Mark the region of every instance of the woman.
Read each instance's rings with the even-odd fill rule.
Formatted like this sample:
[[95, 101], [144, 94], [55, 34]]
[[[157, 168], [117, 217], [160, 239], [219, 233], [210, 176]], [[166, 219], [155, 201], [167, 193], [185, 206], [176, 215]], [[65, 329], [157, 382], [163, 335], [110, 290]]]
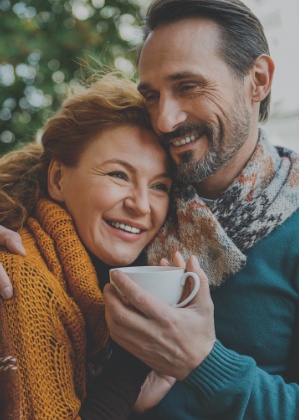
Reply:
[[[0, 259], [13, 284], [15, 297], [9, 301], [0, 301], [0, 418], [51, 419], [78, 419], [86, 396], [86, 376], [93, 389], [95, 378], [109, 358], [108, 333], [104, 318], [104, 308], [101, 290], [106, 281], [109, 268], [133, 263], [161, 227], [167, 215], [171, 180], [167, 156], [150, 128], [142, 98], [136, 90], [135, 84], [108, 74], [88, 88], [82, 89], [64, 102], [61, 110], [47, 122], [43, 130], [42, 145], [32, 144], [21, 150], [5, 156], [0, 163], [0, 223], [19, 232], [26, 251], [25, 257], [10, 254], [3, 249], [0, 253]], [[100, 387], [104, 394], [103, 409], [109, 411], [101, 418], [124, 418], [129, 415], [141, 384], [133, 389], [134, 398], [121, 395], [118, 402], [110, 405], [109, 392], [114, 392], [116, 386]], [[115, 370], [109, 368], [105, 378], [113, 378], [121, 364]], [[112, 411], [118, 412], [123, 402], [122, 417], [118, 417]], [[120, 386], [127, 392], [127, 384], [121, 382]], [[86, 372], [86, 358], [88, 362], [88, 372]]]

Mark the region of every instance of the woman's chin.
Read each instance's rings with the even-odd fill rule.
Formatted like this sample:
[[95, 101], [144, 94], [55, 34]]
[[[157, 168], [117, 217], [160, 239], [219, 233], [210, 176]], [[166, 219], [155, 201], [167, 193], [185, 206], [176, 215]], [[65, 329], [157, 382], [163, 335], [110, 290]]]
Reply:
[[129, 265], [133, 263], [138, 257], [138, 255], [134, 256], [126, 256], [115, 258], [109, 258], [105, 260], [107, 261], [102, 261], [106, 264], [112, 267], [124, 267]]

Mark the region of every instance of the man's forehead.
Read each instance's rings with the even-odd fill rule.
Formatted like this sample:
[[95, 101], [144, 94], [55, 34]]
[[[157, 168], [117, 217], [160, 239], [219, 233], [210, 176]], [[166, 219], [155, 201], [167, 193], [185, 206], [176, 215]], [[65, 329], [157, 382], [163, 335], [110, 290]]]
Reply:
[[[199, 33], [203, 38], [206, 32], [209, 40], [214, 33], [215, 40], [219, 35], [219, 24], [215, 21], [213, 19], [199, 16], [194, 17], [187, 17], [173, 22], [167, 23], [161, 25], [149, 32], [141, 48], [141, 54], [145, 47], [149, 44], [151, 45], [157, 43], [159, 46], [159, 39], [165, 34], [168, 38], [170, 42], [173, 39], [179, 40], [184, 35], [193, 37], [192, 36]], [[191, 37], [190, 42], [194, 41]]]
[[175, 60], [179, 61], [184, 59], [190, 53], [189, 59], [192, 59], [192, 53], [208, 50], [212, 53], [215, 47], [219, 46], [219, 29], [216, 23], [210, 19], [202, 18], [189, 18], [158, 27], [150, 32], [141, 49], [139, 59], [139, 70], [141, 73], [144, 62], [146, 67], [152, 67], [159, 59], [160, 61]]
[[202, 77], [206, 78], [213, 67], [222, 67], [223, 63], [218, 62], [223, 60], [219, 53], [218, 30], [216, 37], [213, 33], [215, 30], [214, 21], [203, 21], [204, 31], [201, 27], [193, 37], [194, 31], [189, 32], [189, 25], [197, 27], [199, 19], [192, 20], [182, 21], [183, 25], [182, 32], [174, 31], [176, 24], [168, 25], [164, 27], [157, 28], [149, 37], [146, 41], [140, 55], [139, 66], [139, 78], [140, 82], [138, 86], [140, 91], [148, 90], [160, 83], [171, 83], [196, 76]]

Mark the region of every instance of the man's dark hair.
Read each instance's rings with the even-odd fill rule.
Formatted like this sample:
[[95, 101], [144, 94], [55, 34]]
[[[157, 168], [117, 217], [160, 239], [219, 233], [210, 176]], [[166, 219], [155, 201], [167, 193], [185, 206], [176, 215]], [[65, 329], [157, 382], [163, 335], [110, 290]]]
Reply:
[[[268, 43], [261, 23], [248, 7], [238, 0], [155, 0], [149, 7], [146, 16], [144, 28], [144, 43], [151, 31], [163, 26], [187, 18], [201, 17], [208, 18], [216, 22], [220, 32], [220, 54], [225, 61], [231, 68], [236, 76], [241, 77], [245, 76], [253, 66], [256, 60], [260, 55], [265, 54], [270, 55]], [[267, 97], [261, 102], [259, 116], [261, 122], [266, 121], [268, 117], [270, 104], [270, 92]]]

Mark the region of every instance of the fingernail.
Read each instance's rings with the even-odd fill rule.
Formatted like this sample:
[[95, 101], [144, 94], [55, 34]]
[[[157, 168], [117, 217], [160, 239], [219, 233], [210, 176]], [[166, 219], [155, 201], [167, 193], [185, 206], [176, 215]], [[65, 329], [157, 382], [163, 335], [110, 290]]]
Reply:
[[170, 263], [166, 258], [162, 258], [161, 263], [163, 261], [165, 263], [169, 265], [170, 265]]
[[13, 296], [13, 292], [12, 287], [7, 287], [2, 291], [2, 295], [4, 299], [9, 299]]
[[115, 269], [112, 273], [112, 276], [113, 280], [117, 280], [119, 277], [119, 272], [116, 270]]
[[25, 249], [21, 243], [16, 243], [16, 247], [20, 252], [22, 254], [26, 255], [26, 253]]
[[196, 256], [192, 255], [192, 261], [195, 266], [200, 267], [200, 265], [199, 261]]

